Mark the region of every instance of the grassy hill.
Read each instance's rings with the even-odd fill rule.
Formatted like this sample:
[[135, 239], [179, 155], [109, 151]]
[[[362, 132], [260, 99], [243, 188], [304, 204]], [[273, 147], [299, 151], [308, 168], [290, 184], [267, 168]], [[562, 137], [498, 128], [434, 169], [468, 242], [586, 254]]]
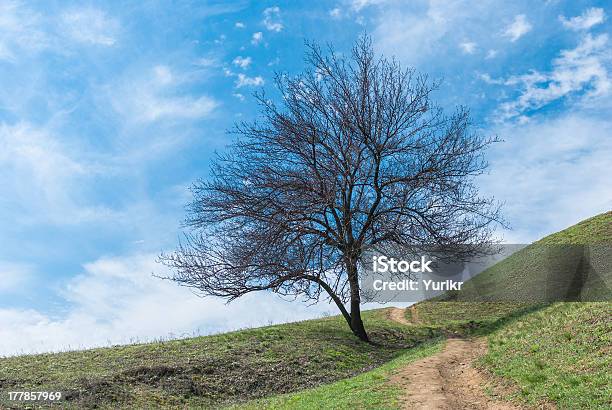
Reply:
[[[612, 401], [610, 352], [612, 329], [611, 303], [563, 303], [547, 304], [447, 301], [432, 301], [418, 304], [415, 309], [406, 311], [412, 327], [389, 321], [387, 308], [364, 312], [364, 320], [374, 344], [362, 343], [353, 337], [340, 316], [182, 340], [0, 359], [0, 408], [22, 408], [8, 401], [5, 391], [64, 391], [63, 408], [163, 407], [168, 408], [202, 407], [269, 408], [398, 408], [400, 391], [388, 381], [396, 368], [440, 350], [445, 335], [455, 334], [487, 336], [489, 341], [489, 352], [481, 361], [481, 366], [497, 384], [505, 386], [509, 399], [533, 405], [552, 401], [560, 408], [608, 408]], [[612, 215], [610, 211], [534, 243], [528, 253], [517, 254], [473, 279], [508, 286], [509, 281], [529, 285], [533, 283], [518, 277], [537, 277], [538, 272], [519, 268], [528, 255], [537, 255], [538, 246], [549, 243], [612, 243]]]
[[[345, 378], [367, 371], [399, 356], [409, 349], [440, 334], [429, 328], [409, 328], [386, 319], [384, 311], [366, 311], [364, 316], [371, 338], [377, 345], [365, 344], [354, 338], [341, 317], [334, 317], [246, 330], [217, 335], [157, 343], [122, 346], [52, 354], [32, 355], [0, 359], [0, 392], [24, 390], [35, 391], [62, 391], [66, 400], [63, 405], [78, 408], [98, 406], [112, 408], [123, 406], [149, 407], [153, 405], [164, 406], [219, 406], [271, 395], [300, 390]], [[1, 395], [0, 408], [11, 408], [6, 395]]]
[[489, 351], [482, 361], [483, 367], [491, 371], [503, 383], [509, 383], [515, 388], [513, 396], [533, 405], [544, 402], [552, 402], [562, 409], [612, 409], [612, 356], [611, 352], [612, 340], [612, 304], [608, 302], [575, 303], [565, 302], [550, 305], [492, 333], [489, 337]]
[[457, 301], [519, 301], [527, 303], [564, 300], [569, 301], [609, 301], [612, 293], [612, 268], [610, 254], [612, 250], [612, 211], [588, 219], [562, 231], [550, 235], [524, 248], [489, 268], [465, 283], [461, 292], [450, 296]]
[[404, 351], [401, 355], [379, 367], [356, 376], [314, 388], [292, 393], [273, 396], [231, 406], [231, 410], [287, 409], [307, 409], [318, 410], [323, 408], [352, 410], [357, 409], [399, 409], [401, 405], [400, 397], [402, 392], [397, 386], [390, 382], [391, 377], [397, 369], [412, 362], [440, 351], [444, 342], [438, 338], [434, 338], [411, 349]]

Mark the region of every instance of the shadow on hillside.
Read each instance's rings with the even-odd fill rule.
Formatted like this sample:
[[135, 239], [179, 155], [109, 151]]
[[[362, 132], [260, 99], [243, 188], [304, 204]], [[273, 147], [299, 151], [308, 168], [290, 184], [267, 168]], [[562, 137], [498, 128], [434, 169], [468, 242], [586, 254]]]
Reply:
[[[467, 319], [450, 319], [442, 323], [424, 323], [416, 326], [430, 329], [432, 337], [439, 335], [450, 338], [478, 336], [485, 336], [520, 319], [524, 316], [541, 310], [551, 305], [551, 303], [539, 303], [537, 304], [517, 304], [516, 308], [502, 314], [492, 314], [483, 309], [483, 312], [478, 312], [472, 314], [473, 318]], [[427, 307], [438, 315], [442, 315], [446, 313], [445, 309], [447, 309], [455, 304], [460, 304], [454, 306], [461, 306], [461, 304], [469, 304], [473, 306], [479, 306], [479, 302], [453, 302], [446, 301], [442, 302], [427, 302]], [[439, 313], [436, 309], [436, 304], [440, 304]], [[477, 317], [480, 313], [481, 317]]]
[[540, 304], [524, 306], [509, 314], [501, 317], [493, 321], [482, 327], [478, 330], [478, 334], [487, 335], [491, 333], [516, 321], [524, 316], [541, 310], [551, 305], [551, 303], [540, 303]]

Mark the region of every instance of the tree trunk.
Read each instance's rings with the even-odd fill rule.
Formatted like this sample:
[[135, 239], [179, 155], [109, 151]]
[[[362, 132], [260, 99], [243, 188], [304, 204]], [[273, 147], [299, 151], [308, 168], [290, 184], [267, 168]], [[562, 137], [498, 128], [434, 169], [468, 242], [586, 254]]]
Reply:
[[354, 334], [362, 340], [368, 342], [369, 342], [369, 339], [365, 329], [363, 323], [361, 316], [360, 305], [360, 299], [358, 295], [356, 299], [351, 293], [351, 328]]
[[359, 286], [356, 261], [350, 259], [347, 264], [348, 277], [351, 291], [350, 312], [351, 322], [350, 326], [353, 333], [363, 341], [369, 342], [369, 339], [363, 324], [361, 316]]
[[350, 310], [350, 314], [347, 310], [339, 297], [335, 293], [333, 289], [324, 281], [317, 277], [313, 276], [307, 276], [308, 279], [319, 284], [329, 295], [336, 304], [341, 312], [352, 332], [363, 341], [369, 342], [368, 336], [365, 330], [361, 316], [359, 287], [357, 271], [357, 263], [346, 262], [351, 293]]
[[311, 280], [319, 284], [328, 294], [335, 303], [341, 312], [351, 330], [353, 330], [351, 316], [344, 306], [341, 299], [337, 296], [331, 287], [325, 282], [319, 278], [313, 276], [311, 277], [307, 277]]

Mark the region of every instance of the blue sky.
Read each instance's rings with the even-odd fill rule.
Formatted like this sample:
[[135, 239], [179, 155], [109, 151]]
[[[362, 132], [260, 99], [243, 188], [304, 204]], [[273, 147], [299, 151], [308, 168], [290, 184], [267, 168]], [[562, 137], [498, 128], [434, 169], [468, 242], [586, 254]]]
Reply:
[[190, 183], [206, 174], [211, 155], [230, 141], [226, 131], [236, 121], [253, 119], [258, 114], [251, 93], [262, 87], [271, 92], [274, 72], [296, 73], [303, 68], [304, 39], [332, 43], [342, 53], [360, 33], [370, 33], [377, 51], [444, 81], [435, 98], [449, 110], [460, 103], [471, 107], [477, 129], [505, 139], [490, 152], [491, 173], [479, 181], [482, 191], [506, 202], [505, 214], [513, 230], [501, 233], [507, 242], [519, 243], [531, 241], [612, 207], [612, 190], [609, 177], [612, 148], [612, 75], [611, 2], [601, 1], [500, 2], [359, 0], [268, 2], [109, 2], [33, 2], [2, 0], [0, 4], [0, 281], [0, 354], [63, 349], [193, 333], [205, 333], [280, 321], [300, 319], [335, 311], [326, 304], [312, 307], [286, 302], [270, 294], [254, 295], [226, 306], [219, 300], [197, 298], [188, 291], [150, 276], [163, 270], [154, 260], [161, 250], [171, 250], [176, 242]]

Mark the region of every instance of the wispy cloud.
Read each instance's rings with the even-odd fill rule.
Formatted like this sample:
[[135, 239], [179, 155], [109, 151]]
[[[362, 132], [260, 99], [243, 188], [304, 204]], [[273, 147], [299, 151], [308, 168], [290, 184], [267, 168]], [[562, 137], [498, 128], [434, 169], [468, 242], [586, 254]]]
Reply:
[[477, 45], [475, 42], [471, 42], [467, 41], [469, 42], [463, 42], [459, 44], [459, 46], [463, 52], [463, 53], [468, 54], [472, 54], [475, 52]]
[[528, 243], [599, 213], [610, 210], [612, 206], [612, 186], [609, 182], [609, 162], [612, 157], [612, 124], [609, 119], [599, 118], [580, 110], [553, 118], [541, 118], [522, 125], [507, 123], [490, 131], [506, 141], [495, 145], [490, 153], [491, 173], [481, 178], [482, 190], [505, 202], [504, 213], [514, 229], [504, 235], [508, 243]]
[[516, 16], [511, 24], [507, 26], [504, 32], [504, 36], [510, 38], [510, 41], [514, 42], [516, 41], [527, 33], [532, 30], [532, 26], [529, 22], [524, 14], [521, 14]]
[[527, 110], [534, 110], [542, 107], [551, 102], [572, 94], [582, 92], [585, 99], [609, 94], [612, 87], [612, 81], [608, 72], [609, 56], [608, 37], [606, 33], [594, 37], [589, 34], [582, 39], [576, 48], [567, 50], [562, 50], [559, 57], [555, 58], [552, 63], [552, 71], [545, 73], [533, 70], [526, 74], [509, 77], [503, 84], [521, 88], [520, 94], [517, 99], [502, 104], [498, 109], [502, 119], [509, 119], [520, 115]]
[[243, 69], [247, 69], [252, 62], [252, 58], [250, 57], [246, 57], [238, 56], [233, 60], [233, 64]]
[[112, 213], [107, 209], [89, 204], [80, 195], [81, 184], [89, 178], [103, 171], [99, 166], [85, 159], [86, 155], [83, 151], [73, 151], [63, 143], [52, 130], [38, 127], [26, 122], [20, 122], [15, 124], [0, 123], [0, 167], [4, 170], [0, 175], [0, 186], [12, 195], [3, 199], [3, 212], [0, 217], [12, 215], [12, 223], [20, 225], [38, 224], [69, 225], [85, 221], [111, 217]]
[[61, 17], [61, 26], [70, 37], [76, 41], [94, 45], [111, 46], [115, 44], [120, 25], [117, 19], [109, 17], [104, 11], [93, 8], [85, 8], [67, 11], [63, 13]]
[[140, 96], [147, 99], [139, 104], [137, 108], [141, 109], [140, 114], [136, 117], [144, 121], [155, 121], [161, 119], [196, 119], [205, 117], [212, 112], [217, 105], [215, 100], [207, 96], [196, 97], [198, 98], [184, 96], [178, 97], [165, 98], [146, 93]]
[[395, 56], [407, 64], [414, 65], [426, 60], [438, 52], [452, 52], [451, 48], [464, 52], [461, 48], [457, 48], [457, 40], [463, 38], [472, 39], [464, 42], [476, 42], [481, 43], [479, 37], [468, 27], [485, 26], [479, 20], [483, 15], [492, 14], [490, 3], [485, 2], [467, 3], [461, 0], [447, 1], [439, 1], [434, 0], [420, 3], [422, 7], [411, 7], [402, 2], [362, 1], [353, 3], [353, 10], [361, 10], [368, 7], [369, 19], [375, 22], [375, 27], [372, 34], [377, 50], [388, 56]]
[[603, 8], [597, 8], [593, 7], [585, 10], [581, 15], [573, 17], [569, 19], [563, 16], [559, 16], [559, 19], [565, 28], [577, 31], [582, 30], [587, 30], [596, 25], [602, 23], [605, 19], [605, 14]]
[[339, 19], [341, 16], [341, 14], [342, 10], [338, 7], [334, 8], [329, 11], [330, 18], [331, 17], [335, 19]]
[[260, 86], [264, 85], [264, 79], [260, 76], [250, 77], [244, 74], [240, 73], [237, 75], [236, 86], [238, 88], [250, 86]]
[[109, 90], [112, 103], [116, 110], [129, 121], [144, 122], [152, 122], [160, 120], [197, 120], [208, 116], [218, 106], [218, 102], [210, 96], [185, 94], [180, 92], [180, 86], [186, 80], [180, 76], [177, 77], [169, 67], [164, 65], [159, 65], [154, 67], [139, 80], [134, 82], [131, 78], [127, 84], [118, 85], [116, 90]]
[[251, 43], [254, 45], [258, 45], [263, 39], [263, 33], [261, 32], [254, 32], [251, 39]]
[[369, 6], [380, 4], [385, 2], [385, 0], [353, 0], [349, 3], [351, 3], [351, 9], [358, 12]]
[[14, 60], [19, 52], [34, 52], [42, 50], [49, 46], [50, 41], [48, 36], [41, 27], [41, 16], [37, 13], [29, 9], [20, 2], [7, 0], [0, 2], [0, 60]]
[[219, 61], [214, 57], [202, 57], [197, 59], [194, 63], [196, 66], [204, 68], [214, 67], [218, 65], [219, 65]]
[[273, 7], [270, 7], [265, 9], [263, 13], [264, 18], [263, 23], [267, 30], [272, 31], [278, 32], [282, 31], [284, 27], [280, 18], [280, 9], [277, 5]]
[[22, 54], [33, 54], [47, 49], [59, 54], [65, 53], [66, 49], [78, 43], [102, 46], [113, 46], [116, 42], [120, 27], [119, 20], [108, 15], [103, 11], [92, 7], [66, 10], [58, 14], [42, 14], [33, 10], [26, 4], [16, 1], [9, 0], [0, 2], [0, 60], [15, 61]]

